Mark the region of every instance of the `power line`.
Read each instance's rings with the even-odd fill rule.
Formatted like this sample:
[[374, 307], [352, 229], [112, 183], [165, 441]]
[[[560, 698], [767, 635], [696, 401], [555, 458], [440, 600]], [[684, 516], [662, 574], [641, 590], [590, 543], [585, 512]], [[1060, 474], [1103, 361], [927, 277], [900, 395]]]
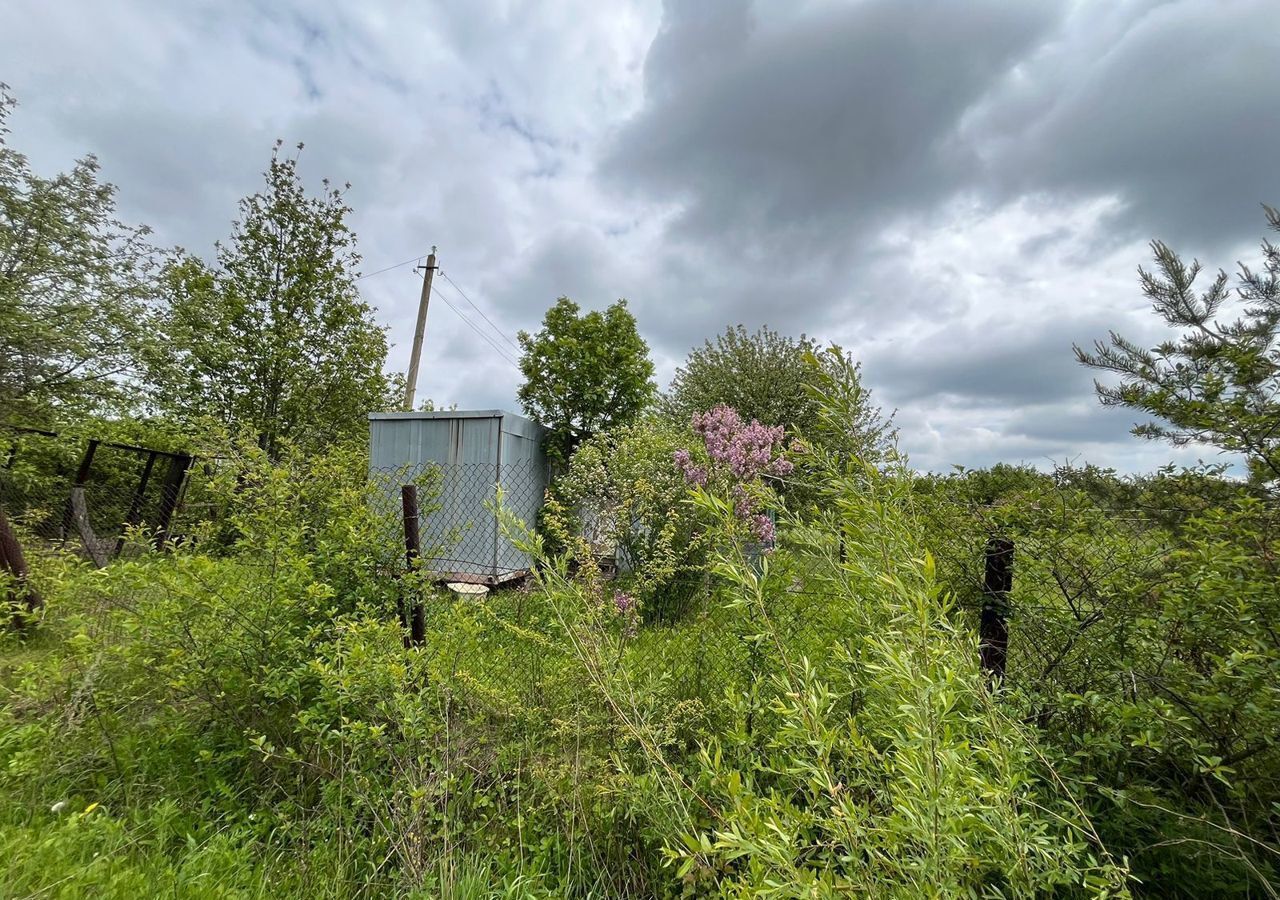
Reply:
[[440, 270], [440, 274], [493, 329], [501, 337], [515, 350], [520, 351], [519, 345], [513, 340], [489, 318], [447, 274], [444, 270]]
[[448, 306], [464, 323], [489, 344], [500, 357], [519, 370], [519, 364], [503, 348], [472, 321], [445, 296], [437, 289], [433, 287], [431, 292]]
[[424, 257], [418, 256], [386, 267], [375, 271], [358, 276], [355, 280], [362, 280], [409, 264], [418, 262]]
[[433, 289], [433, 294], [441, 299], [464, 323], [489, 344], [500, 357], [518, 369], [519, 365], [516, 360], [506, 353], [502, 346], [495, 341], [483, 331], [437, 289]]

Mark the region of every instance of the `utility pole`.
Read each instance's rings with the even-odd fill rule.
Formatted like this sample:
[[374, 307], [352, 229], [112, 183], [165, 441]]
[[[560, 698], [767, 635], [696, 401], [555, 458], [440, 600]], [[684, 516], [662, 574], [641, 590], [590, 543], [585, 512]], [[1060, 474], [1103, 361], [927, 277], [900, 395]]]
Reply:
[[411, 358], [406, 381], [403, 407], [405, 411], [410, 412], [414, 410], [414, 401], [423, 341], [434, 271], [436, 270], [436, 247], [433, 245], [425, 267], [418, 267], [425, 269], [424, 277], [413, 342]]

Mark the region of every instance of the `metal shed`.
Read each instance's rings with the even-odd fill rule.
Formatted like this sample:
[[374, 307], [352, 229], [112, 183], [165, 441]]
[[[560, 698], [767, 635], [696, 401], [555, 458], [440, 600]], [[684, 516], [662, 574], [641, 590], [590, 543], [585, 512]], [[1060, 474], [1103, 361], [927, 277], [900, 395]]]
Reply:
[[532, 561], [503, 536], [492, 508], [499, 484], [503, 491], [503, 505], [531, 528], [543, 503], [550, 468], [542, 445], [547, 429], [521, 416], [500, 410], [370, 413], [370, 475], [397, 495], [391, 499], [397, 505], [399, 486], [411, 482], [437, 485], [439, 494], [430, 503], [424, 496], [421, 528], [424, 560], [442, 579], [494, 585], [527, 574]]

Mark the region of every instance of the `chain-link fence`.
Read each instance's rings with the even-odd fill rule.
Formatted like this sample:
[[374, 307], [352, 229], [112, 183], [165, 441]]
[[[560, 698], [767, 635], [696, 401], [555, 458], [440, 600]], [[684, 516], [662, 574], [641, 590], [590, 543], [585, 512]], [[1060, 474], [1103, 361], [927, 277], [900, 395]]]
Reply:
[[100, 565], [126, 551], [128, 533], [132, 528], [149, 534], [151, 542], [160, 543], [185, 533], [200, 510], [189, 502], [204, 471], [190, 455], [148, 447], [95, 439], [78, 440], [40, 429], [7, 427], [3, 433], [7, 446], [0, 464], [0, 504], [30, 535], [62, 545], [75, 547]]
[[[921, 544], [937, 559], [939, 576], [965, 625], [981, 631], [983, 662], [1013, 684], [1052, 681], [1063, 694], [1124, 687], [1109, 660], [1123, 652], [1132, 623], [1142, 618], [1171, 572], [1170, 556], [1178, 533], [1158, 510], [1117, 508], [1066, 493], [1056, 500], [987, 505], [931, 499]], [[369, 497], [385, 527], [378, 556], [393, 563], [377, 572], [391, 584], [402, 576], [406, 557], [405, 487], [416, 488], [417, 553], [428, 581], [439, 585], [422, 592], [421, 627], [426, 641], [477, 689], [540, 690], [537, 675], [571, 647], [562, 609], [528, 584], [534, 565], [519, 531], [505, 525], [498, 506], [528, 532], [536, 528], [548, 484], [546, 465], [521, 460], [507, 463], [427, 464], [369, 471]], [[33, 432], [16, 437], [0, 468], [0, 501], [27, 534], [75, 548], [101, 562], [132, 551], [124, 537], [133, 526], [154, 539], [179, 535], [224, 513], [203, 490], [218, 462], [104, 441], [56, 451], [53, 436]], [[612, 664], [674, 703], [741, 690], [768, 676], [776, 654], [760, 640], [766, 624], [727, 604], [705, 571], [680, 572], [680, 601], [659, 615], [646, 610], [635, 623], [626, 622], [628, 578], [625, 571], [598, 591], [598, 603], [619, 607], [610, 627], [631, 630]], [[767, 628], [794, 658], [804, 657], [820, 669], [837, 664], [841, 647], [856, 642], [858, 624], [843, 596], [816, 588], [821, 579], [801, 578], [769, 600]], [[490, 589], [483, 601], [442, 587], [460, 582]], [[788, 544], [783, 522], [780, 543]]]
[[[1148, 510], [1114, 509], [1076, 497], [1072, 506], [1020, 506], [1014, 516], [1009, 510], [951, 502], [934, 509], [938, 521], [920, 546], [935, 557], [939, 579], [959, 624], [978, 633], [973, 655], [1010, 685], [1053, 683], [1056, 694], [1082, 694], [1091, 690], [1122, 690], [1123, 673], [1114, 664], [1169, 576], [1178, 535]], [[845, 591], [834, 588], [830, 572], [814, 577], [796, 576], [789, 587], [772, 593], [762, 610], [730, 603], [711, 577], [702, 574], [675, 616], [650, 618], [628, 626], [624, 616], [604, 615], [604, 628], [628, 634], [626, 640], [606, 643], [616, 654], [607, 664], [647, 696], [660, 696], [668, 704], [693, 703], [703, 715], [712, 715], [713, 700], [768, 681], [780, 663], [779, 646], [793, 663], [803, 658], [822, 675], [834, 675], [855, 656], [866, 623]], [[450, 655], [452, 671], [477, 692], [512, 691], [510, 699], [540, 689], [537, 677], [555, 656], [571, 652], [576, 639], [566, 633], [567, 618], [551, 598], [526, 588], [494, 591], [478, 602], [441, 592], [427, 597], [425, 644]], [[595, 601], [608, 608], [628, 585], [625, 574], [599, 590]], [[436, 564], [451, 565], [460, 555], [489, 566], [489, 548], [478, 554], [447, 553]], [[441, 518], [439, 527], [456, 527], [456, 513]], [[491, 519], [475, 519], [487, 530]]]
[[1171, 553], [1178, 546], [1178, 534], [1156, 510], [1116, 508], [1079, 496], [1014, 506], [953, 504], [935, 513], [942, 521], [931, 533], [928, 548], [937, 560], [939, 577], [955, 599], [958, 611], [979, 630], [983, 663], [1013, 684], [1038, 684], [1052, 680], [1058, 693], [1069, 694], [1123, 686], [1110, 683], [1121, 676], [1110, 663], [1123, 651], [1135, 623], [1152, 608], [1162, 584], [1172, 575]]
[[[379, 512], [394, 518], [413, 513], [404, 506], [404, 487], [416, 488], [418, 552], [424, 566], [437, 581], [495, 586], [528, 577], [534, 563], [522, 546], [520, 531], [534, 529], [549, 480], [545, 464], [524, 460], [504, 463], [424, 464], [391, 468], [377, 468], [370, 470], [371, 496]], [[504, 528], [499, 508], [524, 527]]]

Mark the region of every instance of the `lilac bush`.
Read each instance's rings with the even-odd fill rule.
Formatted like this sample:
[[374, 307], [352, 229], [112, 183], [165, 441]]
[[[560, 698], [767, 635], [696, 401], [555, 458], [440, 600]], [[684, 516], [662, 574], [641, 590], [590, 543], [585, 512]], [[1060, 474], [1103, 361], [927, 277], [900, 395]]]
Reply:
[[675, 451], [674, 461], [688, 484], [706, 488], [711, 481], [728, 482], [736, 518], [745, 524], [760, 542], [766, 545], [772, 544], [776, 536], [772, 519], [759, 509], [758, 494], [765, 478], [785, 477], [793, 472], [794, 465], [782, 455], [785, 432], [781, 426], [768, 427], [753, 419], [748, 424], [732, 406], [720, 405], [704, 413], [693, 415], [692, 429], [702, 437], [710, 463], [709, 467], [698, 465], [688, 449]]
[[720, 405], [705, 413], [693, 415], [692, 422], [693, 430], [702, 436], [708, 453], [713, 462], [726, 466], [735, 478], [743, 482], [754, 481], [765, 475], [783, 477], [792, 473], [794, 466], [780, 454], [785, 433], [781, 426], [767, 427], [755, 420], [746, 425], [736, 410], [726, 405]]
[[692, 460], [690, 451], [686, 449], [681, 449], [674, 452], [675, 463], [688, 483], [702, 486], [706, 485], [708, 477], [708, 470], [704, 467], [696, 465]]

